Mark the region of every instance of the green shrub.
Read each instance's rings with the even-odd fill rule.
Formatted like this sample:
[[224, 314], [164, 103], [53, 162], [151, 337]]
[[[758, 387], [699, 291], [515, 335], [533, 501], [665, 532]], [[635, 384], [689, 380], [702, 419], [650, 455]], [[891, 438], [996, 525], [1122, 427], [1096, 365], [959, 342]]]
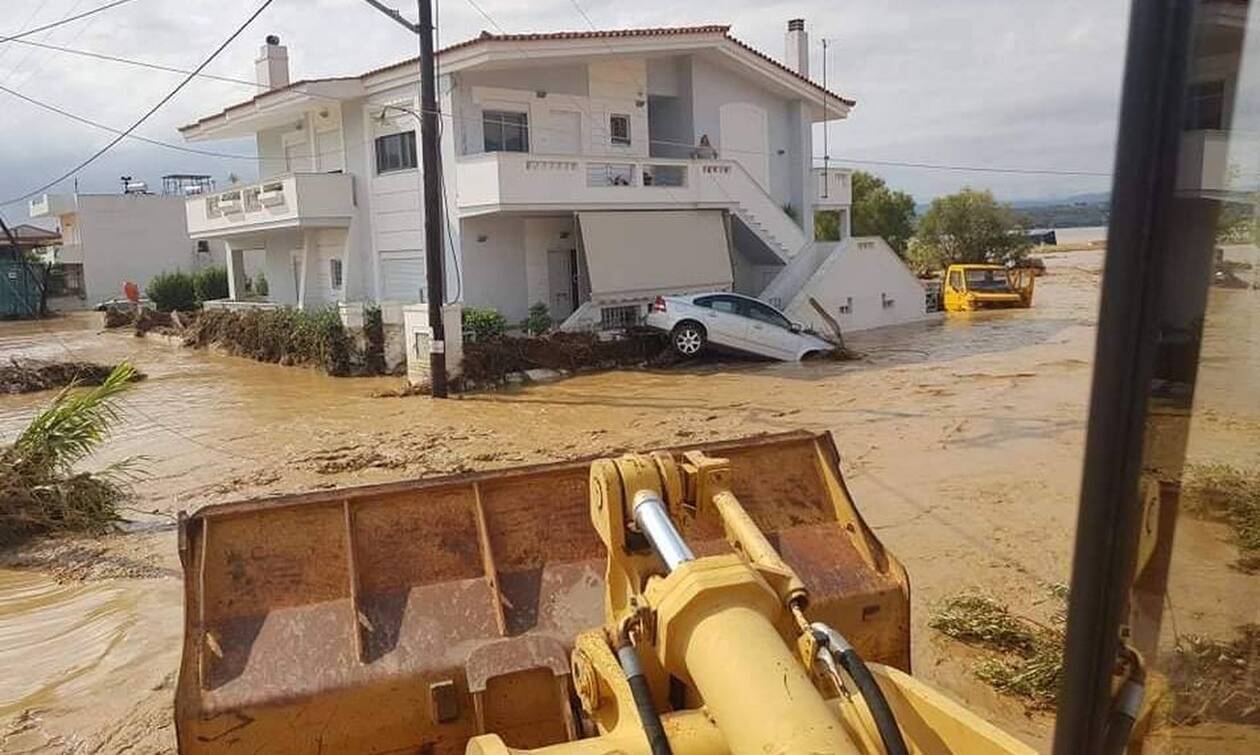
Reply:
[[167, 312], [174, 310], [187, 311], [197, 309], [197, 299], [193, 276], [181, 271], [163, 272], [153, 277], [146, 287], [146, 295], [160, 311]]
[[228, 298], [230, 293], [229, 288], [228, 273], [226, 267], [220, 266], [211, 266], [196, 272], [193, 276], [194, 291], [198, 302], [202, 302]]
[[462, 327], [465, 332], [471, 332], [474, 341], [484, 341], [503, 336], [506, 331], [507, 325], [506, 318], [495, 309], [465, 308], [462, 313]]
[[196, 347], [218, 344], [232, 354], [249, 357], [259, 361], [287, 364], [312, 364], [322, 366], [330, 375], [341, 376], [355, 373], [364, 360], [342, 323], [336, 307], [332, 306], [313, 312], [306, 312], [292, 308], [238, 312], [211, 310], [203, 312], [184, 332], [184, 345]]
[[540, 335], [549, 331], [552, 327], [554, 322], [546, 305], [541, 302], [537, 302], [529, 308], [527, 317], [523, 324], [523, 330], [530, 335]]

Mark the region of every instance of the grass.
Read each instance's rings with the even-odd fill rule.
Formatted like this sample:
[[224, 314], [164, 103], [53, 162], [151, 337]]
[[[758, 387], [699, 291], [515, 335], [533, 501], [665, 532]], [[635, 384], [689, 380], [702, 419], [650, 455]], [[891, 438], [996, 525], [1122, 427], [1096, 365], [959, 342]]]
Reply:
[[[1055, 707], [1061, 674], [1064, 637], [1061, 609], [1054, 612], [1051, 626], [1044, 626], [1016, 614], [992, 597], [976, 593], [962, 593], [949, 598], [937, 609], [929, 623], [931, 627], [956, 640], [987, 651], [972, 670], [978, 678], [1000, 692], [1021, 698], [1030, 709], [1051, 709]], [[1062, 604], [1067, 594], [1062, 585], [1051, 585], [1051, 599]]]
[[116, 366], [100, 385], [85, 389], [71, 383], [56, 396], [49, 407], [36, 416], [13, 444], [0, 449], [0, 543], [11, 543], [39, 534], [68, 531], [98, 533], [110, 530], [119, 519], [116, 508], [127, 496], [129, 483], [134, 477], [134, 460], [126, 460], [94, 473], [75, 471], [74, 466], [98, 448], [120, 417], [117, 407], [118, 398], [136, 376], [136, 370], [126, 363]]

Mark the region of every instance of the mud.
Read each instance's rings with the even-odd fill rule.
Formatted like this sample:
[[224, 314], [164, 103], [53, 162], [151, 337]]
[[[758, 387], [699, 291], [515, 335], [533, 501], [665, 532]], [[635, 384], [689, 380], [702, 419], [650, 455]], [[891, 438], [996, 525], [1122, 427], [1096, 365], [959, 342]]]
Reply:
[[[0, 393], [14, 394], [35, 392], [64, 387], [73, 383], [77, 385], [99, 385], [108, 377], [114, 366], [87, 362], [61, 361], [41, 361], [12, 359], [6, 364], [0, 365]], [[143, 374], [137, 374], [136, 379], [143, 379]]]
[[[47, 751], [96, 751], [165, 752], [174, 747], [169, 722], [169, 677], [177, 662], [181, 606], [175, 538], [168, 515], [206, 503], [328, 486], [364, 483], [800, 428], [834, 432], [850, 488], [867, 521], [910, 570], [913, 606], [913, 661], [916, 674], [1042, 750], [1047, 749], [1053, 720], [1047, 713], [1027, 714], [1021, 701], [996, 693], [971, 676], [972, 653], [927, 627], [932, 607], [961, 590], [982, 589], [1018, 613], [1034, 614], [1047, 586], [1068, 581], [1092, 361], [1101, 253], [1047, 254], [1032, 310], [969, 313], [909, 326], [851, 335], [848, 346], [865, 354], [859, 362], [790, 364], [739, 363], [583, 374], [562, 381], [437, 402], [424, 397], [372, 398], [403, 386], [397, 378], [340, 378], [210, 353], [118, 332], [99, 334], [84, 320], [0, 325], [0, 351], [23, 357], [133, 362], [150, 376], [125, 398], [126, 418], [98, 463], [141, 453], [150, 459], [150, 477], [138, 483], [134, 531], [90, 543], [61, 541], [6, 555], [9, 562], [40, 572], [0, 576], [0, 602], [15, 592], [13, 579], [70, 580], [62, 587], [118, 597], [118, 626], [162, 628], [151, 633], [117, 629], [81, 639], [97, 660], [73, 680], [73, 694], [45, 694], [68, 671], [54, 662], [8, 664], [0, 704], [0, 733], [14, 728]], [[1260, 445], [1260, 299], [1255, 292], [1214, 289], [1190, 448], [1191, 459], [1255, 467]], [[1260, 578], [1228, 568], [1239, 556], [1225, 524], [1186, 518], [1179, 529], [1166, 631], [1229, 638], [1235, 627], [1255, 620]], [[30, 635], [55, 625], [61, 603], [51, 600], [1, 611], [0, 637]], [[0, 398], [0, 437], [11, 439], [46, 396], [38, 393]], [[1207, 724], [1174, 732], [1178, 751], [1219, 751], [1223, 740], [1241, 733]], [[145, 652], [131, 657], [119, 649], [136, 646]]]

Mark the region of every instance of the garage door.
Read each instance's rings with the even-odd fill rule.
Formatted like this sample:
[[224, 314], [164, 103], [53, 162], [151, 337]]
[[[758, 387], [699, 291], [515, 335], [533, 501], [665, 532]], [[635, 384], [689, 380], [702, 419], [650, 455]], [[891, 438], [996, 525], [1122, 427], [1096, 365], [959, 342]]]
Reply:
[[421, 300], [421, 292], [425, 285], [425, 263], [423, 257], [382, 257], [380, 265], [382, 300], [406, 302], [417, 302]]
[[578, 213], [592, 301], [613, 301], [639, 299], [648, 296], [729, 289], [732, 283], [732, 269], [727, 237], [721, 211], [658, 211], [588, 212]]

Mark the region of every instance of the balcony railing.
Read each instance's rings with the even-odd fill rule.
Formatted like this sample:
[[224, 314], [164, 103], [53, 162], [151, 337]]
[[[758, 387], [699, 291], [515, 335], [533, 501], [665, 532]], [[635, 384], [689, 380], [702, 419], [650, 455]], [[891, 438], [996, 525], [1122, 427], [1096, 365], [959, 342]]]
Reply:
[[1179, 193], [1222, 199], [1249, 200], [1260, 188], [1260, 174], [1254, 166], [1260, 165], [1260, 137], [1253, 133], [1241, 131], [1194, 130], [1184, 132], [1182, 136], [1177, 181], [1177, 189]]
[[193, 239], [301, 226], [322, 227], [348, 226], [354, 211], [352, 176], [332, 173], [293, 173], [276, 176], [260, 182], [210, 194], [191, 196], [186, 203], [188, 230]]
[[816, 168], [812, 170], [815, 186], [815, 205], [823, 208], [850, 205], [852, 197], [851, 176], [851, 171], [847, 169], [835, 168]]
[[533, 155], [526, 153], [497, 152], [462, 157], [457, 163], [458, 206], [466, 214], [496, 211], [502, 207], [516, 205], [573, 207], [610, 205], [645, 206], [730, 206], [736, 202], [721, 183], [732, 175], [733, 164], [723, 160], [676, 160], [656, 158], [638, 159]]

